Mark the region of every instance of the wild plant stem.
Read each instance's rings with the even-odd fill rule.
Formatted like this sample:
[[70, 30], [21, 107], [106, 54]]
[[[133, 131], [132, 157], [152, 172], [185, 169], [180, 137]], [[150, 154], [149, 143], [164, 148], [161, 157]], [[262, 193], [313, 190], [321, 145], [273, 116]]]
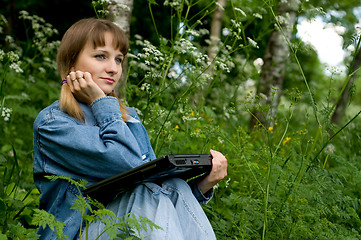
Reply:
[[308, 92], [310, 96], [311, 102], [313, 109], [316, 121], [320, 127], [321, 125], [317, 115], [317, 110], [315, 101], [313, 97], [313, 94], [310, 88], [308, 83], [301, 65], [299, 61], [297, 56], [296, 51], [292, 46], [292, 45], [289, 40], [286, 36], [281, 25], [276, 16], [274, 10], [273, 12], [272, 6], [269, 6], [271, 12], [276, 22], [278, 28], [281, 32], [296, 61], [297, 65], [299, 69], [305, 84]]
[[176, 98], [173, 102], [163, 123], [158, 132], [155, 139], [152, 144], [152, 145], [156, 151], [154, 152], [157, 152], [157, 147], [160, 135], [163, 130], [165, 125], [167, 122], [169, 118], [171, 113], [172, 113], [174, 107], [180, 100], [181, 99], [186, 95], [191, 88], [193, 88], [193, 84], [192, 84], [184, 91], [182, 95]]
[[[358, 68], [347, 76], [346, 80], [343, 85], [341, 90], [336, 100], [330, 109], [329, 114], [331, 114], [334, 109], [335, 109], [337, 104], [342, 96], [351, 78], [360, 68]], [[353, 67], [358, 51], [360, 51], [361, 37], [359, 37], [355, 50], [353, 56], [352, 62], [349, 67], [349, 71], [350, 73], [350, 69]]]
[[165, 84], [166, 79], [167, 75], [168, 72], [170, 68], [173, 61], [174, 54], [174, 50], [170, 55], [170, 57], [167, 65], [165, 70], [163, 70], [163, 75], [160, 85], [159, 89], [162, 89]]
[[[262, 192], [263, 193], [265, 192], [260, 182], [258, 181], [256, 176], [251, 167], [251, 165], [247, 159], [245, 159], [247, 166], [249, 169], [252, 175], [258, 186]], [[240, 146], [236, 146], [227, 136], [223, 135], [222, 136], [223, 140], [224, 139], [233, 146], [234, 150], [235, 149], [241, 156], [243, 152], [240, 150], [241, 148]]]
[[[288, 131], [290, 121], [291, 120], [287, 120], [286, 126], [282, 136], [275, 150], [274, 151], [274, 156], [278, 150], [279, 149], [281, 144], [282, 144], [283, 140], [285, 137]], [[292, 109], [290, 116], [290, 118], [288, 119], [291, 119], [293, 115], [293, 111]]]
[[272, 142], [270, 136], [270, 134], [267, 130], [267, 137], [269, 149], [269, 152], [270, 156], [268, 162], [268, 168], [266, 186], [266, 190], [264, 193], [264, 218], [262, 236], [262, 240], [266, 239], [266, 234], [268, 227], [268, 205], [270, 190], [270, 186], [272, 167], [273, 159], [272, 146]]
[[150, 12], [153, 25], [158, 39], [160, 38], [157, 28], [154, 17], [152, 11], [151, 7], [151, 3], [149, 1], [148, 5], [149, 11]]
[[[361, 114], [361, 111], [359, 111], [355, 116], [344, 125], [334, 134], [329, 138], [323, 146], [318, 152], [315, 156], [310, 162], [310, 164], [314, 162], [317, 158], [323, 151], [332, 140], [334, 138], [342, 131], [352, 122]], [[309, 165], [306, 171], [310, 168], [311, 165]]]

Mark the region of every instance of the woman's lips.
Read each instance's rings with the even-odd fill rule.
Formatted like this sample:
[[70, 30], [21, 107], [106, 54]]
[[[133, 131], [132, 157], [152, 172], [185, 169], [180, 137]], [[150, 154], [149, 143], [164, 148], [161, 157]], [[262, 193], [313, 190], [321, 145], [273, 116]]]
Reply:
[[115, 80], [111, 78], [103, 78], [103, 81], [104, 79], [107, 83], [112, 84], [116, 81]]

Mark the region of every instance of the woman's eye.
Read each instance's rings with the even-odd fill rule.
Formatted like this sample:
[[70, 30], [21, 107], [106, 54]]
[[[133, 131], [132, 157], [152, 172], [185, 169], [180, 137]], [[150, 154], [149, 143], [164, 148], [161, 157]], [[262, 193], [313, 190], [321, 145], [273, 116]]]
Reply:
[[105, 59], [105, 56], [101, 54], [97, 54], [99, 55], [95, 55], [95, 58], [100, 59]]
[[120, 64], [121, 62], [122, 64], [122, 58], [115, 58], [115, 61]]

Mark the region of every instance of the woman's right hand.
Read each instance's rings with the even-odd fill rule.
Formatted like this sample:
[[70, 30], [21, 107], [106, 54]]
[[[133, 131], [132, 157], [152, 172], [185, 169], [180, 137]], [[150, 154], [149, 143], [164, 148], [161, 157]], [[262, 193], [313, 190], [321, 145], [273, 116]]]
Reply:
[[93, 80], [91, 75], [89, 72], [75, 71], [73, 68], [72, 70], [67, 77], [67, 83], [76, 99], [80, 101], [89, 105], [96, 100], [102, 97], [107, 96], [105, 94]]

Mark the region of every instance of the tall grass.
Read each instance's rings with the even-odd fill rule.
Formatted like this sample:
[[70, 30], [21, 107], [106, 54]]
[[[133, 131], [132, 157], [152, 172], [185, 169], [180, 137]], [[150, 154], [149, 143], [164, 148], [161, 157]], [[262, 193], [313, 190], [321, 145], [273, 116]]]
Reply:
[[[136, 109], [147, 129], [157, 156], [172, 153], [207, 153], [212, 147], [226, 154], [229, 164], [228, 177], [217, 185], [212, 201], [203, 207], [210, 220], [219, 239], [359, 239], [361, 234], [360, 207], [360, 138], [357, 134], [360, 130], [359, 112], [339, 126], [331, 135], [328, 130], [331, 110], [321, 105], [328, 100], [326, 106], [332, 106], [341, 92], [331, 83], [326, 96], [319, 95], [316, 88], [306, 75], [297, 54], [301, 51], [294, 42], [287, 42], [292, 55], [289, 61], [296, 65], [305, 86], [288, 90], [282, 99], [274, 126], [262, 123], [251, 132], [248, 128], [249, 114], [255, 107], [265, 115], [272, 108], [261, 101], [264, 96], [256, 96], [254, 84], [260, 77], [257, 67], [253, 63], [258, 53], [258, 46], [262, 46], [261, 37], [253, 39], [248, 31], [256, 31], [250, 27], [256, 20], [265, 21], [270, 19], [282, 30], [273, 6], [260, 1], [246, 8], [232, 1], [231, 21], [227, 25], [227, 36], [222, 37], [218, 53], [212, 61], [208, 57], [209, 31], [204, 25], [218, 6], [213, 2], [164, 1], [164, 5], [173, 13], [167, 21], [171, 21], [171, 39], [163, 38], [154, 13], [150, 15], [160, 42], [152, 43], [137, 35], [132, 40], [126, 89], [126, 103]], [[33, 18], [44, 27], [30, 30], [28, 42], [20, 44], [31, 55], [22, 55], [15, 51], [19, 45], [8, 52], [0, 52], [2, 70], [0, 95], [1, 111], [5, 114], [0, 119], [2, 137], [0, 153], [1, 172], [0, 211], [4, 214], [0, 236], [10, 239], [35, 239], [36, 226], [31, 224], [40, 194], [34, 189], [31, 177], [31, 123], [39, 110], [57, 98], [59, 82], [55, 67], [54, 50], [57, 43], [42, 45], [47, 42], [31, 37], [34, 31], [46, 31], [46, 24], [37, 18]], [[31, 16], [23, 13], [24, 22], [33, 23]], [[151, 14], [155, 2], [149, 1], [148, 6]], [[49, 51], [40, 51], [39, 46], [48, 46]], [[93, 5], [103, 11], [107, 10], [101, 5]], [[27, 124], [20, 120], [19, 116], [25, 116]], [[274, 25], [263, 24], [271, 31]], [[256, 14], [262, 14], [263, 20]], [[265, 32], [255, 32], [260, 35]]]

